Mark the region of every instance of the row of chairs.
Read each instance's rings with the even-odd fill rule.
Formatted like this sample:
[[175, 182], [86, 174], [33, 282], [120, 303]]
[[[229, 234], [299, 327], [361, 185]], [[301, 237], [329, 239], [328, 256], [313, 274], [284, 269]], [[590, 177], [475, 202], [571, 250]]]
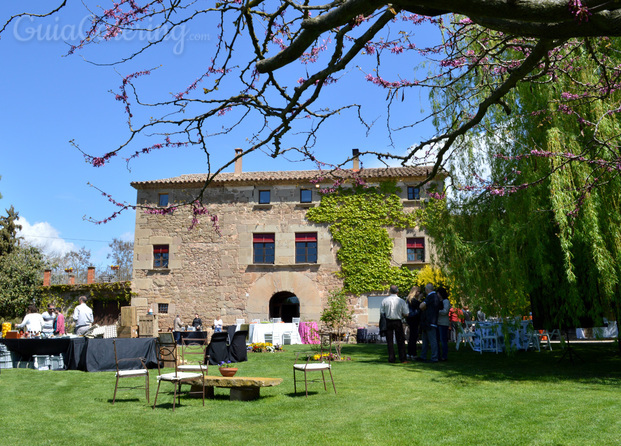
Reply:
[[[456, 350], [458, 350], [462, 342], [469, 345], [472, 349], [481, 353], [485, 351], [501, 352], [503, 348], [501, 335], [498, 331], [498, 327], [479, 329], [478, 334], [472, 328], [466, 329], [461, 324], [457, 324], [457, 329]], [[520, 331], [513, 333], [514, 338], [511, 343], [516, 348], [528, 350], [532, 348], [540, 351], [542, 345], [552, 351], [552, 346], [550, 342], [551, 337], [556, 334], [560, 336], [560, 330], [554, 330], [551, 334], [546, 330], [535, 330], [529, 325], [524, 333]]]
[[[169, 382], [173, 384], [173, 411], [180, 402], [181, 392], [183, 384], [193, 385], [187, 393], [200, 395], [204, 406], [205, 402], [205, 378], [208, 374], [209, 365], [227, 361], [224, 355], [228, 354], [230, 358], [242, 358], [247, 361], [245, 342], [246, 333], [240, 332], [229, 345], [224, 344], [228, 338], [227, 333], [215, 333], [206, 348], [203, 348], [205, 344], [203, 339], [184, 339], [180, 347], [175, 343], [168, 343], [157, 341], [159, 355], [158, 366], [158, 384], [153, 405], [153, 410], [156, 406], [160, 388], [162, 382]], [[117, 390], [121, 388], [132, 389], [144, 387], [148, 404], [150, 404], [149, 385], [149, 370], [146, 365], [144, 358], [119, 358], [116, 346], [116, 340], [113, 341], [116, 367], [116, 381], [112, 404], [116, 401]], [[298, 362], [298, 355], [293, 365], [294, 379], [294, 392], [297, 393], [297, 379], [296, 372], [303, 373], [306, 397], [308, 397], [308, 381], [308, 374], [312, 372], [321, 372], [324, 388], [327, 392], [327, 387], [324, 372], [328, 371], [335, 393], [337, 393], [332, 373], [332, 367], [331, 344], [328, 356], [323, 356], [323, 343], [320, 362], [311, 361], [312, 355], [308, 355], [305, 362]], [[119, 386], [119, 380], [123, 378], [138, 378], [144, 376], [144, 384], [123, 387]], [[174, 367], [174, 372], [162, 373], [163, 360]], [[240, 343], [239, 339], [243, 339], [243, 354], [239, 349]], [[179, 359], [179, 348], [182, 352]], [[225, 353], [224, 347], [229, 347]], [[125, 365], [130, 362], [134, 364]]]
[[[159, 355], [158, 366], [157, 389], [153, 405], [155, 409], [160, 388], [161, 382], [169, 382], [174, 385], [173, 406], [174, 412], [178, 401], [180, 405], [181, 388], [182, 384], [193, 384], [200, 383], [199, 391], [188, 390], [188, 394], [194, 394], [201, 395], [204, 407], [205, 391], [205, 376], [207, 376], [209, 363], [204, 350], [183, 348], [193, 344], [182, 345], [182, 358], [199, 353], [201, 358], [193, 362], [179, 361], [179, 353], [177, 343], [165, 343], [158, 340], [157, 343]], [[149, 371], [143, 358], [119, 358], [115, 339], [113, 343], [116, 367], [116, 381], [112, 404], [115, 403], [118, 389], [135, 389], [144, 387], [148, 404], [150, 404]], [[119, 380], [126, 378], [137, 378], [144, 377], [144, 385], [135, 383], [130, 386], [119, 386]], [[174, 365], [174, 372], [162, 373], [163, 360]], [[139, 364], [139, 368], [133, 368]]]

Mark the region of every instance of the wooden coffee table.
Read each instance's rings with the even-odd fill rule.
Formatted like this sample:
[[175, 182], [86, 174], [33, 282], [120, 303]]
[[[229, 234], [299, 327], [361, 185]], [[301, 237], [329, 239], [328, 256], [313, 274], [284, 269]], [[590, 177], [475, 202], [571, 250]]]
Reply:
[[[230, 388], [230, 401], [246, 401], [258, 399], [260, 396], [260, 387], [272, 387], [282, 384], [283, 378], [244, 377], [205, 376], [205, 397], [210, 398], [214, 398], [214, 387], [226, 388]], [[201, 381], [196, 379], [192, 384], [191, 392], [200, 391]]]

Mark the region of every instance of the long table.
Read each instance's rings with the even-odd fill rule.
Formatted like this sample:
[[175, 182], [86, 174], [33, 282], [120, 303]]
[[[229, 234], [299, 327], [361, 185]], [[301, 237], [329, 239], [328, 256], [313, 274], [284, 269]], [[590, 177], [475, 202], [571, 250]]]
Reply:
[[178, 343], [181, 344], [183, 339], [198, 340], [203, 340], [208, 338], [208, 331], [176, 331], [173, 332], [175, 339], [179, 339]]
[[301, 344], [302, 342], [296, 323], [269, 323], [267, 324], [259, 323], [249, 324], [249, 332], [248, 337], [251, 343], [265, 343], [265, 334], [272, 334], [272, 344], [283, 344], [283, 335], [286, 334], [290, 335], [291, 344]]
[[[63, 354], [65, 369], [72, 370], [79, 370], [92, 372], [99, 371], [116, 371], [114, 352], [113, 339], [109, 339], [76, 337], [77, 338], [21, 339], [0, 339], [0, 343], [5, 344], [9, 350], [17, 354], [24, 361], [29, 361], [33, 355], [56, 355]], [[116, 338], [117, 356], [127, 358], [141, 357], [146, 359], [147, 368], [157, 368], [157, 351], [155, 338]], [[140, 363], [124, 365], [124, 369], [136, 369], [140, 367]]]

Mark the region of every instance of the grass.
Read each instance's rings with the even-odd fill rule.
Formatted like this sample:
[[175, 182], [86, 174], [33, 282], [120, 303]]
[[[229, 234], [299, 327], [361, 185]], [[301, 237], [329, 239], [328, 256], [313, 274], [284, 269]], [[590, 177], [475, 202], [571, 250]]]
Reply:
[[[292, 365], [296, 352], [309, 352], [309, 346], [288, 346], [282, 353], [249, 353], [249, 361], [239, 364], [239, 375], [284, 378], [280, 386], [261, 389], [260, 400], [244, 402], [228, 401], [228, 389], [216, 389], [216, 398], [202, 405], [201, 400], [183, 397], [176, 411], [172, 413], [172, 395], [160, 393], [155, 411], [148, 407], [142, 390], [119, 390], [115, 406], [111, 404], [115, 381], [113, 372], [45, 371], [5, 368], [0, 375], [0, 393], [2, 400], [0, 431], [3, 444], [42, 445], [160, 445], [164, 444], [353, 445], [405, 444], [410, 445], [600, 445], [619, 444], [621, 440], [621, 359], [614, 344], [596, 343], [573, 346], [585, 362], [560, 359], [563, 351], [522, 352], [511, 356], [475, 353], [466, 348], [450, 352], [448, 362], [436, 364], [388, 364], [385, 345], [346, 345], [342, 352], [354, 360], [333, 364], [338, 395], [317, 383], [311, 384], [308, 399], [303, 392], [293, 393]], [[152, 401], [155, 394], [157, 369], [151, 375]]]

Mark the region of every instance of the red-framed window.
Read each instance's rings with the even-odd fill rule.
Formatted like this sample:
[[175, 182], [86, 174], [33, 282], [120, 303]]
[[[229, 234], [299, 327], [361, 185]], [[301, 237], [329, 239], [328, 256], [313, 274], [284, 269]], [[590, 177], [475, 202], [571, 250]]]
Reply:
[[153, 263], [154, 268], [168, 268], [169, 254], [169, 245], [154, 245], [153, 250], [154, 265]]
[[407, 238], [407, 262], [425, 262], [425, 241], [423, 237], [417, 238]]
[[305, 233], [295, 233], [295, 255], [296, 263], [317, 263], [317, 232], [309, 232]]
[[275, 235], [272, 233], [255, 233], [253, 236], [253, 262], [256, 264], [266, 263], [264, 264], [273, 264], [275, 260]]

